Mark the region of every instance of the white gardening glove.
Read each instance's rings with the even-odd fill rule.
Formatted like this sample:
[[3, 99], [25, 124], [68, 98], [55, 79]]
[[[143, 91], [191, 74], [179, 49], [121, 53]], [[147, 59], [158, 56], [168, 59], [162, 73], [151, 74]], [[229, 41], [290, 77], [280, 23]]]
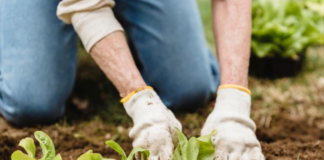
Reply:
[[[143, 89], [145, 90], [138, 91], [127, 101], [124, 104], [127, 114], [132, 118], [134, 123], [134, 127], [130, 131], [129, 135], [133, 140], [133, 147], [141, 147], [150, 151], [150, 155], [149, 160], [171, 160], [174, 148], [177, 144], [178, 140], [175, 128], [183, 129], [181, 125], [174, 115], [163, 103], [159, 97], [154, 90], [150, 89]], [[136, 155], [136, 160], [142, 160], [141, 155], [140, 154]]]
[[208, 117], [206, 122], [201, 132], [201, 135], [206, 135], [211, 133], [215, 128], [218, 132], [212, 138], [213, 143], [215, 148], [215, 160], [263, 160], [265, 159], [262, 153], [260, 144], [256, 137], [255, 133], [256, 127], [255, 123], [250, 119], [250, 115], [251, 97], [249, 93], [248, 95], [249, 90], [242, 87], [230, 85], [235, 88], [228, 88], [225, 86], [219, 88], [222, 88], [218, 90], [216, 103], [215, 107], [213, 111]]

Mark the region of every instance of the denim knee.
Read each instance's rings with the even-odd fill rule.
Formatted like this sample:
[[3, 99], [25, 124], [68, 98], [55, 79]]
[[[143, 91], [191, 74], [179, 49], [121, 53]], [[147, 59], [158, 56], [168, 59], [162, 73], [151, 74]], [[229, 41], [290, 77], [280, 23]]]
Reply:
[[188, 79], [185, 81], [179, 82], [175, 82], [175, 89], [171, 91], [166, 95], [160, 95], [162, 100], [163, 100], [166, 105], [167, 106], [173, 110], [194, 110], [200, 107], [201, 107], [207, 103], [213, 93], [210, 83], [208, 79], [202, 78], [197, 78], [193, 79]]
[[[64, 111], [64, 105], [66, 98], [55, 94], [58, 94], [50, 91], [48, 91], [43, 93], [43, 96], [39, 96], [38, 94], [29, 93], [24, 95], [11, 95], [11, 96], [1, 100], [0, 105], [1, 103], [1, 112], [4, 118], [11, 123], [17, 126], [25, 126], [39, 124], [45, 124], [52, 123], [58, 120], [63, 115]], [[3, 99], [3, 92], [2, 97]]]
[[57, 18], [56, 13], [58, 4], [61, 0], [46, 1], [42, 0], [22, 1], [9, 0], [7, 1], [1, 1], [0, 20], [1, 27], [0, 28], [1, 39], [0, 54], [0, 108], [3, 116], [9, 121], [17, 125], [26, 125], [53, 122], [63, 115], [65, 101], [69, 95], [73, 85], [77, 60], [77, 36], [72, 26], [65, 24]]

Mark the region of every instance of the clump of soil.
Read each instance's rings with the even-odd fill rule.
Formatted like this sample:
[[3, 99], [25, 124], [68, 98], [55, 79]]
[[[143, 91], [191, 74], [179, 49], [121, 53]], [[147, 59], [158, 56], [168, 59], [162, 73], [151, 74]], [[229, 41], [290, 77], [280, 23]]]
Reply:
[[9, 159], [10, 156], [13, 151], [18, 149], [18, 148], [17, 144], [20, 142], [15, 139], [11, 138], [10, 138], [6, 136], [0, 136], [0, 156], [1, 158], [2, 156], [1, 160], [3, 159], [2, 158], [7, 159]]

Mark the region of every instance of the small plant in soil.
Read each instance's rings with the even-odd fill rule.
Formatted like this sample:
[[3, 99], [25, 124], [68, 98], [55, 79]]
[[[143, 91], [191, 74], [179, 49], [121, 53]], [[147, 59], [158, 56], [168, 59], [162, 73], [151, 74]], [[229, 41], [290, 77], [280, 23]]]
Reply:
[[[173, 155], [172, 160], [212, 160], [214, 155], [214, 151], [213, 144], [211, 138], [216, 132], [215, 129], [211, 134], [197, 138], [193, 137], [188, 140], [185, 136], [180, 130], [176, 128], [177, 133], [179, 141], [179, 143], [175, 150]], [[38, 160], [62, 160], [62, 158], [59, 153], [56, 157], [55, 154], [55, 148], [53, 143], [51, 139], [48, 135], [41, 131], [36, 131], [34, 135], [39, 142], [42, 149], [43, 157]], [[33, 139], [28, 137], [20, 141], [19, 146], [23, 147], [27, 154], [26, 154], [19, 150], [14, 152], [11, 157], [11, 160], [37, 160], [36, 158], [35, 157], [36, 147]], [[140, 154], [141, 159], [147, 159], [150, 155], [149, 151], [140, 147], [135, 147], [127, 157], [124, 151], [119, 144], [112, 140], [108, 141], [105, 143], [114, 150], [121, 156], [121, 160], [133, 160], [136, 153]], [[77, 160], [116, 160], [109, 158], [103, 158], [101, 154], [97, 153], [93, 153], [90, 149], [89, 151], [80, 156]]]
[[[149, 151], [145, 149], [143, 149], [139, 147], [135, 147], [131, 152], [128, 157], [126, 155], [124, 151], [120, 146], [120, 145], [115, 142], [111, 140], [107, 141], [106, 140], [106, 144], [114, 150], [121, 155], [121, 160], [133, 160], [135, 152], [136, 153], [142, 154], [140, 155], [143, 156], [146, 160], [149, 156]], [[103, 158], [100, 154], [96, 153], [93, 153], [92, 150], [89, 150], [89, 151], [80, 156], [77, 160], [114, 160], [116, 159], [112, 159], [108, 158], [109, 159]]]
[[[114, 141], [110, 140], [105, 143], [111, 148], [121, 155], [121, 160], [133, 160], [134, 156], [134, 154], [138, 152], [142, 154], [143, 157], [147, 159], [150, 155], [150, 152], [147, 150], [140, 147], [135, 147], [127, 157], [124, 150], [120, 147], [121, 146]], [[92, 150], [89, 150], [89, 151], [85, 153], [78, 158], [78, 160], [114, 160], [116, 159], [104, 158], [98, 153], [92, 153]]]
[[134, 154], [137, 153], [141, 154], [142, 158], [146, 159], [148, 158], [150, 154], [148, 150], [144, 149], [140, 148], [142, 147], [137, 147], [133, 148], [133, 149], [129, 155], [128, 158], [126, 155], [123, 149], [115, 142], [111, 140], [107, 141], [106, 140], [106, 144], [116, 151], [118, 153], [121, 155], [121, 160], [133, 160]]
[[94, 153], [92, 152], [94, 151], [90, 150], [89, 151], [80, 156], [77, 160], [115, 160], [113, 159], [109, 159], [109, 158], [107, 159], [102, 157], [102, 155], [98, 153]]
[[[215, 133], [216, 135], [216, 130], [214, 130], [211, 134], [197, 138], [193, 137], [188, 140], [184, 134], [178, 129], [176, 128], [177, 133], [179, 141], [179, 143], [175, 150], [173, 155], [172, 160], [213, 160], [215, 151], [213, 145], [211, 138]], [[131, 152], [128, 157], [126, 155], [123, 149], [115, 142], [111, 140], [107, 141], [106, 140], [106, 144], [114, 150], [121, 155], [121, 160], [133, 160], [135, 153], [136, 153], [140, 154], [141, 159], [148, 159], [149, 155], [150, 155], [149, 151], [140, 147], [135, 147]], [[90, 150], [77, 159], [80, 160], [115, 160], [113, 159], [107, 159], [103, 158], [100, 154], [94, 153]]]
[[173, 155], [172, 160], [213, 160], [215, 151], [213, 145], [211, 138], [215, 133], [216, 135], [216, 130], [212, 131], [212, 133], [208, 135], [197, 138], [193, 137], [188, 140], [184, 134], [178, 129], [176, 129], [179, 141], [179, 143], [175, 150], [174, 154]]
[[[55, 148], [53, 143], [51, 139], [48, 135], [41, 131], [36, 131], [34, 134], [42, 149], [43, 157], [40, 159], [38, 160], [62, 160], [62, 159], [59, 153], [55, 158]], [[27, 153], [27, 155], [20, 151], [19, 150], [14, 152], [11, 157], [11, 160], [36, 160], [35, 156], [36, 150], [35, 144], [33, 139], [31, 138], [25, 138], [20, 141], [19, 146], [23, 147]]]

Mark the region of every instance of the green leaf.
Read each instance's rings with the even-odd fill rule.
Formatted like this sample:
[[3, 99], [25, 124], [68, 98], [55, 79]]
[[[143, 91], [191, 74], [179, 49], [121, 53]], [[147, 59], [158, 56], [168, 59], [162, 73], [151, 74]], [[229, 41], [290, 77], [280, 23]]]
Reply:
[[199, 146], [199, 152], [197, 160], [213, 160], [215, 151], [214, 148], [213, 143], [211, 146], [209, 142], [199, 141], [198, 140]]
[[91, 160], [90, 154], [92, 153], [92, 150], [89, 150], [89, 151], [81, 155], [77, 160]]
[[51, 139], [48, 135], [41, 131], [36, 131], [34, 134], [36, 138], [39, 142], [42, 149], [43, 155], [43, 157], [39, 160], [53, 160], [55, 157], [55, 148], [53, 143]]
[[178, 144], [176, 148], [172, 157], [172, 160], [181, 160], [181, 155], [180, 148], [180, 144]]
[[80, 156], [77, 160], [115, 160], [113, 159], [106, 159], [101, 156], [101, 155], [97, 153], [93, 153], [92, 149], [91, 151], [90, 149], [89, 151]]
[[321, 3], [321, 4], [314, 2], [306, 2], [306, 6], [310, 9], [322, 15], [323, 17], [324, 15], [324, 2]]
[[190, 138], [189, 142], [188, 142], [186, 150], [186, 154], [185, 155], [187, 160], [197, 160], [199, 152], [199, 147], [200, 149], [199, 143], [197, 138], [193, 137], [191, 138]]
[[252, 48], [257, 57], [262, 58], [268, 55], [270, 52], [270, 51], [276, 46], [271, 43], [260, 43], [253, 41], [251, 42]]
[[182, 132], [178, 129], [176, 129], [178, 135], [179, 141], [179, 143], [173, 154], [172, 159], [173, 160], [213, 160], [215, 151], [214, 148], [211, 138], [212, 136], [216, 134], [216, 130], [214, 130], [208, 135], [202, 136], [198, 138], [193, 137], [188, 141], [187, 139]]
[[149, 151], [140, 147], [137, 147], [133, 148], [133, 149], [129, 155], [128, 158], [127, 158], [125, 153], [123, 149], [115, 142], [111, 140], [107, 141], [106, 140], [106, 144], [116, 151], [117, 152], [122, 156], [122, 160], [133, 160], [134, 156], [135, 153], [139, 152], [144, 155], [147, 159], [148, 158], [150, 154]]
[[137, 147], [133, 148], [133, 149], [129, 155], [127, 159], [128, 160], [133, 160], [134, 154], [138, 152], [139, 152], [145, 156], [145, 158], [148, 158], [150, 154], [148, 150], [144, 149], [143, 149], [140, 147]]
[[214, 130], [208, 135], [202, 136], [198, 138], [199, 148], [199, 154], [197, 160], [212, 160], [214, 158], [214, 154], [215, 152], [213, 144], [211, 139], [213, 135], [214, 135], [218, 132], [215, 130]]
[[127, 159], [126, 155], [124, 151], [120, 146], [120, 145], [115, 142], [111, 140], [107, 141], [106, 140], [106, 144], [117, 152], [122, 156], [122, 160], [127, 160]]
[[213, 145], [211, 138], [211, 137], [217, 133], [217, 132], [218, 131], [214, 130], [208, 135], [202, 136], [197, 139], [200, 141], [205, 142], [209, 144], [210, 146], [214, 146]]
[[53, 159], [56, 160], [62, 160], [62, 158], [60, 154], [59, 154]]
[[22, 139], [19, 144], [19, 146], [23, 147], [27, 153], [31, 158], [35, 158], [35, 154], [36, 148], [34, 142], [35, 141], [31, 138], [24, 138], [26, 139]]
[[179, 139], [179, 143], [174, 152], [173, 157], [172, 155], [172, 160], [213, 160], [215, 151], [214, 148], [211, 138], [212, 136], [216, 134], [216, 130], [214, 130], [208, 135], [202, 136], [198, 138], [193, 137], [188, 141], [184, 134], [178, 129], [176, 127], [176, 131]]
[[[186, 147], [187, 149], [188, 141], [185, 135], [177, 128], [176, 127], [176, 131], [179, 141], [181, 155], [185, 155], [187, 154]], [[182, 160], [186, 160], [185, 158], [187, 157], [183, 156], [182, 156]]]
[[20, 151], [15, 151], [11, 156], [11, 160], [36, 160], [36, 159], [29, 156]]

